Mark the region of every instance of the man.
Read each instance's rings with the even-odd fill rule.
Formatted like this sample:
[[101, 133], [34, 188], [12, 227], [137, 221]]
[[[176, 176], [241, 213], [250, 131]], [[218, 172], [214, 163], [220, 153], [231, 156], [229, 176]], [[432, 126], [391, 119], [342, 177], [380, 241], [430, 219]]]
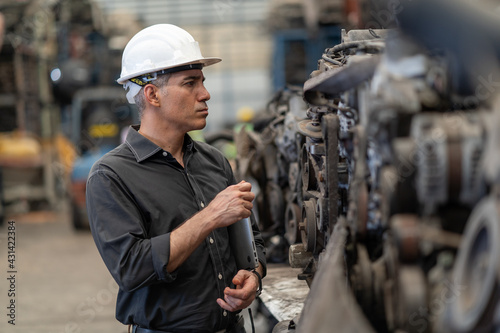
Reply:
[[220, 152], [207, 144], [192, 141], [186, 132], [205, 128], [210, 95], [204, 86], [202, 68], [219, 62], [219, 58], [206, 58], [201, 55], [198, 44], [189, 33], [174, 25], [160, 24], [143, 29], [129, 41], [123, 53], [121, 78], [117, 81], [128, 89], [127, 99], [139, 107], [141, 124], [130, 128], [125, 142], [95, 163], [87, 180], [87, 207], [92, 234], [103, 260], [119, 286], [116, 311], [118, 321], [133, 327], [133, 332], [244, 332], [242, 320], [238, 313], [253, 301], [260, 286], [260, 280], [266, 273], [263, 241], [252, 216], [254, 234], [260, 264], [254, 271], [238, 270], [229, 244], [227, 227], [239, 220], [251, 216], [253, 195], [250, 183], [243, 181], [236, 184], [230, 165]]

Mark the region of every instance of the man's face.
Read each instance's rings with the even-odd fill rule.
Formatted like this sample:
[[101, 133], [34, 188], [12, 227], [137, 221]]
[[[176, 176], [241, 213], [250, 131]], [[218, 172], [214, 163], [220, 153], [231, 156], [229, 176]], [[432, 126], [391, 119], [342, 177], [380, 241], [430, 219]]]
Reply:
[[172, 73], [167, 84], [160, 89], [159, 99], [161, 104], [161, 117], [167, 121], [170, 127], [183, 132], [202, 129], [206, 126], [206, 118], [208, 115], [208, 107], [206, 103], [210, 98], [210, 95], [204, 86], [204, 77], [202, 71], [198, 69]]

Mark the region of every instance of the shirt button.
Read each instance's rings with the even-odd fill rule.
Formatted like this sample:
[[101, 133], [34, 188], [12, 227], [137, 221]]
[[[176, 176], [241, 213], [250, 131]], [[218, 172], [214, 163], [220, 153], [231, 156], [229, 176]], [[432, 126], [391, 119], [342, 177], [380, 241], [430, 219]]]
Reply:
[[210, 236], [210, 240], [209, 240], [212, 245], [214, 243], [214, 239], [211, 237]]
[[202, 200], [200, 204], [202, 208], [205, 206], [203, 201]]
[[222, 274], [220, 273], [219, 272], [218, 277], [221, 281], [222, 279]]
[[168, 156], [168, 153], [167, 152], [163, 152], [163, 156], [166, 156], [164, 157]]
[[227, 316], [227, 312], [225, 309], [223, 312], [223, 316], [226, 317]]

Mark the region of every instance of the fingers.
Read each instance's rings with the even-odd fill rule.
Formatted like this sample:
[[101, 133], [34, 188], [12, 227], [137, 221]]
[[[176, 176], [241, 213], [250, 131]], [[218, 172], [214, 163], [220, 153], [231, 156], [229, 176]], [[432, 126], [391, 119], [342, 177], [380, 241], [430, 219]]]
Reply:
[[[255, 194], [251, 190], [251, 184], [243, 181], [238, 184], [230, 186], [220, 193], [221, 195], [221, 199], [226, 201], [226, 202], [230, 207], [243, 208], [249, 211], [253, 210], [253, 203], [252, 203], [255, 198]], [[247, 215], [243, 217], [248, 217]]]
[[251, 304], [255, 297], [251, 297], [244, 299], [242, 299], [225, 294], [224, 296], [224, 300], [223, 300], [219, 297], [217, 300], [218, 305], [222, 307], [224, 309], [232, 312], [243, 309], [247, 307]]
[[232, 282], [234, 283], [236, 287], [235, 289], [227, 288], [224, 291], [225, 295], [245, 300], [254, 297], [258, 288], [258, 281], [254, 278], [254, 274], [245, 270], [239, 270], [237, 274], [233, 278]]
[[233, 277], [233, 282], [237, 288], [233, 289], [226, 287], [224, 293], [224, 300], [220, 298], [216, 302], [224, 309], [232, 312], [243, 309], [249, 306], [253, 301], [255, 299], [256, 291], [258, 287], [258, 283], [255, 278], [253, 278], [254, 274], [245, 270], [241, 270]]
[[256, 292], [255, 290], [252, 290], [248, 288], [241, 288], [233, 289], [227, 288], [224, 292], [225, 296], [241, 300], [245, 300], [252, 299], [252, 296], [255, 296]]
[[255, 196], [256, 195], [252, 192], [241, 192], [240, 194], [240, 198], [246, 201], [251, 202], [254, 200]]
[[226, 295], [225, 294], [224, 299], [225, 302], [229, 308], [229, 311], [236, 311], [242, 309], [246, 307], [246, 302], [243, 300], [233, 297]]
[[238, 310], [244, 309], [246, 306], [238, 306], [237, 304], [238, 302], [232, 298], [225, 296], [223, 300], [219, 298], [217, 299], [217, 303], [218, 303], [220, 307], [228, 311], [233, 312], [237, 311]]
[[220, 193], [221, 195], [231, 197], [242, 199], [242, 200], [250, 202], [254, 200], [255, 196], [255, 194], [251, 192], [251, 184], [243, 181], [239, 183], [228, 187]]
[[251, 211], [253, 207], [253, 203], [249, 201], [243, 201], [242, 204], [243, 207], [250, 212]]
[[235, 185], [240, 191], [249, 192], [251, 191], [251, 185], [250, 183], [245, 181], [241, 181], [241, 182]]
[[251, 184], [243, 181], [235, 185], [228, 187], [229, 191], [236, 190], [238, 193], [239, 191], [238, 196], [242, 199], [248, 201], [253, 201], [255, 197], [255, 194], [251, 192]]
[[251, 184], [247, 182], [243, 181], [239, 183], [228, 187], [219, 193], [208, 206], [208, 212], [214, 216], [215, 216], [216, 228], [221, 227], [225, 227], [243, 218], [246, 218], [250, 216], [253, 208], [253, 204], [252, 202], [255, 198], [255, 194], [251, 192]]
[[239, 270], [232, 280], [233, 284], [238, 288], [241, 288], [247, 276], [248, 271], [244, 270]]

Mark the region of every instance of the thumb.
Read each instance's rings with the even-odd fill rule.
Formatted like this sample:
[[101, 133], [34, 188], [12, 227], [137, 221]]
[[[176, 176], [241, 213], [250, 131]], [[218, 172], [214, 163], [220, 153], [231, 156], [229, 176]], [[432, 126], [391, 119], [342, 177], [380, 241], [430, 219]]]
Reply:
[[242, 285], [244, 280], [245, 280], [245, 275], [243, 270], [239, 270], [237, 274], [234, 276], [232, 281], [234, 285], [239, 286], [237, 285]]

